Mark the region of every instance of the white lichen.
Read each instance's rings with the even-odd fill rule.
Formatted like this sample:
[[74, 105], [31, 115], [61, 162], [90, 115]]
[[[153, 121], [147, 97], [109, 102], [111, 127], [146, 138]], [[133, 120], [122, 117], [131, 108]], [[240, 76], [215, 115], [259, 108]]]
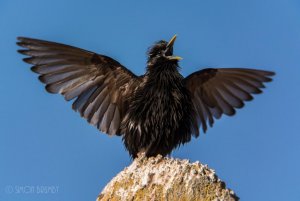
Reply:
[[206, 196], [210, 196], [211, 200], [237, 200], [237, 199], [232, 190], [225, 189], [225, 185], [221, 185], [221, 181], [216, 175], [214, 170], [209, 169], [207, 165], [203, 165], [198, 161], [191, 163], [187, 160], [182, 160], [170, 158], [165, 158], [161, 156], [147, 158], [143, 155], [140, 155], [130, 166], [126, 168], [115, 177], [111, 181], [103, 190], [97, 200], [108, 200], [114, 198], [117, 200], [167, 200], [168, 196], [172, 200], [177, 200], [193, 198], [195, 200], [203, 200]]

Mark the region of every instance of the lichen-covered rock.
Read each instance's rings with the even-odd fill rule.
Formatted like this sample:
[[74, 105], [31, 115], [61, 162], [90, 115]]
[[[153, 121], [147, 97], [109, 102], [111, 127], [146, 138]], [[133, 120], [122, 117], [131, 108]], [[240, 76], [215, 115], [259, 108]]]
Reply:
[[235, 201], [239, 199], [232, 190], [226, 189], [225, 183], [220, 180], [212, 169], [210, 169], [205, 165], [200, 164], [199, 162], [191, 163], [187, 160], [174, 159], [160, 156], [147, 158], [141, 155], [137, 158], [136, 158], [130, 166], [126, 168], [110, 181], [98, 197], [97, 201], [149, 201], [224, 201]]

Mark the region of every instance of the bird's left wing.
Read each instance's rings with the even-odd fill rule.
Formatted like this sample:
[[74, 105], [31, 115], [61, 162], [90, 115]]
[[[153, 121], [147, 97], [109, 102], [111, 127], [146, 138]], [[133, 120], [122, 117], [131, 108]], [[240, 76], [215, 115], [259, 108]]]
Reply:
[[127, 107], [126, 98], [131, 95], [134, 90], [139, 84], [140, 78], [134, 74], [115, 60], [109, 57], [74, 47], [62, 44], [46, 41], [22, 37], [18, 37], [18, 45], [25, 48], [17, 51], [30, 57], [24, 59], [24, 61], [33, 65], [32, 70], [40, 75], [38, 79], [46, 85], [46, 90], [51, 93], [61, 93], [67, 101], [77, 98], [72, 105], [73, 110], [80, 112], [81, 116], [87, 119], [88, 122], [94, 125], [101, 131], [110, 135], [120, 135], [120, 124]]
[[252, 94], [257, 94], [263, 92], [259, 89], [264, 87], [263, 82], [268, 82], [273, 80], [269, 77], [275, 74], [269, 71], [240, 68], [222, 68], [218, 69], [214, 68], [207, 68], [191, 74], [184, 79], [185, 83], [185, 87], [189, 90], [196, 113], [197, 122], [194, 122], [194, 132], [197, 137], [199, 133], [198, 123], [202, 126], [203, 131], [206, 132], [207, 128], [207, 121], [210, 126], [212, 126], [214, 122], [214, 118], [219, 119], [224, 114], [231, 116], [235, 114], [235, 108], [242, 108], [244, 105], [244, 101], [248, 101], [253, 99]]

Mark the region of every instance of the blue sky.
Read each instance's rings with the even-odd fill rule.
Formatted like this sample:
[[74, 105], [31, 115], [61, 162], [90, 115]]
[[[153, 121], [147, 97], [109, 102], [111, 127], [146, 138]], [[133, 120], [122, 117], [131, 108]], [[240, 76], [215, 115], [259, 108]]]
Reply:
[[[300, 140], [299, 106], [300, 92], [300, 2], [296, 0], [252, 0], [247, 1], [229, 0], [161, 1], [157, 0], [147, 1], [111, 1], [9, 0], [0, 0], [0, 47], [1, 63], [0, 86], [0, 201], [20, 201], [93, 200], [109, 180], [132, 162], [123, 146], [120, 138], [108, 136], [100, 133], [70, 108], [71, 103], [65, 102], [61, 96], [46, 93], [43, 86], [29, 69], [29, 65], [23, 63], [15, 45], [17, 36], [26, 36], [64, 43], [111, 56], [119, 61], [137, 74], [144, 74], [147, 48], [155, 41], [162, 39], [168, 40], [176, 33], [178, 37], [175, 46], [175, 54], [184, 58], [180, 63], [184, 76], [205, 67], [244, 67], [271, 70], [277, 73], [273, 83], [268, 83], [264, 94], [256, 96], [254, 101], [247, 103], [245, 108], [238, 111], [236, 116], [219, 120], [208, 132], [175, 151], [172, 156], [201, 162], [216, 170], [219, 177], [245, 201], [276, 200], [300, 201], [300, 162], [299, 158]], [[39, 193], [39, 188], [44, 186], [52, 188], [52, 192]]]

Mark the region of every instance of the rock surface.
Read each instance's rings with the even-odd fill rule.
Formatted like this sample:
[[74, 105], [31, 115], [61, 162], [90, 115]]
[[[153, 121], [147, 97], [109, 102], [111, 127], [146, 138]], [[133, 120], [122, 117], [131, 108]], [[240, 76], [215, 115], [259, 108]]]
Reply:
[[126, 200], [135, 201], [185, 201], [223, 201], [221, 200], [230, 201], [239, 200], [232, 190], [226, 188], [225, 183], [220, 180], [212, 169], [210, 169], [205, 165], [200, 164], [199, 162], [191, 163], [187, 160], [174, 159], [160, 156], [147, 158], [142, 155], [133, 161], [133, 163], [122, 171], [108, 183], [99, 196], [98, 196], [97, 201], [128, 201]]

